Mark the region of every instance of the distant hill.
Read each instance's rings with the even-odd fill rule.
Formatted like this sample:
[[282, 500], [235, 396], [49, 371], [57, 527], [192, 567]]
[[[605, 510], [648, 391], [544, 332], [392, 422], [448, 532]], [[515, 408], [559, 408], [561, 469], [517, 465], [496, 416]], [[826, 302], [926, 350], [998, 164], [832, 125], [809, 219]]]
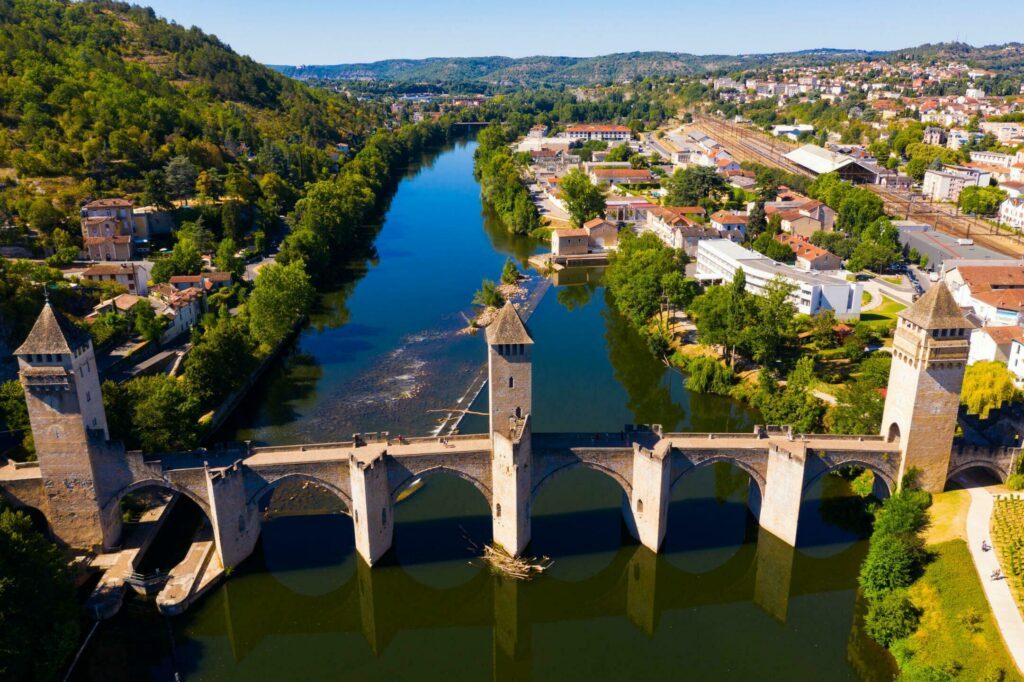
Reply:
[[443, 58], [392, 60], [355, 64], [289, 66], [275, 64], [270, 67], [288, 76], [302, 80], [325, 79], [368, 79], [399, 82], [457, 82], [476, 81], [494, 85], [583, 85], [640, 78], [655, 75], [695, 75], [761, 68], [779, 68], [875, 58], [957, 59], [983, 67], [1001, 70], [1020, 70], [1024, 65], [1024, 50], [1019, 43], [977, 48], [961, 43], [943, 43], [887, 52], [827, 48], [785, 53], [738, 55], [701, 55], [667, 52], [630, 52], [583, 58], [562, 56]]

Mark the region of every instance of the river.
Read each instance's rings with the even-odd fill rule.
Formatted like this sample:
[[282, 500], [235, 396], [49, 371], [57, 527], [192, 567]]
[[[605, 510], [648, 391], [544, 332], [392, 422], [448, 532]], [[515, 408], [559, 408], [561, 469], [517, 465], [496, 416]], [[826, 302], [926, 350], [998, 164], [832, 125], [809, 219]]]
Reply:
[[[817, 481], [801, 513], [800, 545], [794, 550], [760, 531], [746, 504], [749, 479], [741, 470], [720, 463], [688, 475], [674, 490], [664, 551], [657, 557], [637, 545], [623, 528], [620, 488], [603, 474], [580, 468], [544, 486], [534, 504], [532, 554], [555, 560], [549, 572], [527, 584], [496, 580], [474, 559], [491, 536], [488, 504], [470, 483], [440, 475], [396, 507], [394, 549], [383, 564], [367, 570], [355, 556], [351, 521], [344, 514], [276, 517], [264, 523], [262, 538], [252, 557], [182, 617], [162, 618], [152, 604], [132, 599], [115, 618], [101, 625], [74, 674], [77, 679], [238, 680], [313, 679], [396, 680], [506, 679], [567, 680], [635, 679], [645, 674], [703, 680], [819, 680], [892, 679], [892, 660], [861, 632], [855, 578], [866, 548], [867, 516], [843, 479], [829, 475]], [[544, 245], [509, 236], [482, 203], [472, 173], [473, 141], [463, 141], [428, 155], [408, 169], [392, 199], [370, 256], [348, 266], [340, 290], [328, 293], [295, 342], [230, 420], [223, 436], [270, 444], [346, 440], [353, 432], [431, 433], [442, 411], [460, 399], [485, 361], [481, 337], [459, 334], [473, 294], [484, 278], [496, 279], [508, 256], [521, 263]], [[551, 287], [528, 323], [534, 338], [534, 430], [539, 431], [619, 431], [626, 423], [658, 423], [672, 431], [748, 430], [759, 416], [742, 402], [688, 393], [683, 376], [664, 367], [608, 302], [597, 271], [577, 271], [578, 284]], [[485, 431], [485, 419], [471, 415], [460, 425], [463, 432]], [[486, 411], [486, 391], [472, 409]]]

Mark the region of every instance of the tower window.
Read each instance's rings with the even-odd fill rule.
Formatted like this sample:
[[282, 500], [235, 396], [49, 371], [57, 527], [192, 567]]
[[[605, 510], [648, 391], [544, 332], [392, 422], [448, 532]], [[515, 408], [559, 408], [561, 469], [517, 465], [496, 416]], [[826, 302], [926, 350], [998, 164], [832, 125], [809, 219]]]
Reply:
[[90, 392], [87, 391], [86, 394], [86, 402], [91, 402], [91, 396]]
[[514, 377], [510, 376], [508, 380], [508, 387], [510, 388], [514, 388]]

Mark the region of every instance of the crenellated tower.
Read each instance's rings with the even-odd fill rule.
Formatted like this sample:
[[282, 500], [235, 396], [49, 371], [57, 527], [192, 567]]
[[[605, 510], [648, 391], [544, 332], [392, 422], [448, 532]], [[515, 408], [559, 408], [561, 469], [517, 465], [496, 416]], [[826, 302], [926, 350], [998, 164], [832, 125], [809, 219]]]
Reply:
[[532, 411], [532, 356], [533, 340], [514, 306], [510, 302], [506, 303], [486, 330], [488, 351], [490, 422], [490, 432], [497, 430], [508, 431], [508, 418], [522, 419]]
[[956, 426], [960, 395], [968, 357], [970, 331], [974, 326], [964, 316], [944, 283], [936, 284], [910, 307], [899, 313], [893, 344], [893, 357], [882, 422], [882, 435], [899, 446], [901, 453], [899, 480], [912, 468], [920, 469], [922, 487], [933, 492], [941, 491], [945, 485]]
[[108, 493], [99, 481], [98, 470], [108, 439], [108, 427], [102, 400], [100, 380], [90, 336], [69, 321], [47, 301], [26, 340], [15, 352], [19, 365], [19, 374], [24, 390], [41, 476], [49, 507], [46, 513], [56, 538], [68, 546], [87, 549], [114, 544], [120, 531], [119, 518], [103, 520], [100, 508]]

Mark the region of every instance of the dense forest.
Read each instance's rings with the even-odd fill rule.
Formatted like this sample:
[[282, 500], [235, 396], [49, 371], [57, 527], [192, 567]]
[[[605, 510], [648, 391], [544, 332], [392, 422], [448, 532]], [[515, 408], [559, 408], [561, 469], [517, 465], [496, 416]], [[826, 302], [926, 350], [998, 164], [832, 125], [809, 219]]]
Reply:
[[[245, 163], [245, 172], [258, 175], [274, 171], [295, 187], [324, 176], [331, 165], [327, 147], [334, 142], [357, 144], [383, 122], [379, 110], [344, 96], [309, 88], [232, 51], [214, 37], [158, 19], [151, 9], [111, 2], [70, 2], [59, 0], [0, 0], [0, 221], [47, 229], [75, 211], [80, 200], [99, 195], [144, 193], [149, 188], [146, 172], [162, 169], [171, 158], [185, 156], [198, 168], [229, 169], [235, 163]], [[51, 196], [56, 215], [35, 201], [42, 192]]]

